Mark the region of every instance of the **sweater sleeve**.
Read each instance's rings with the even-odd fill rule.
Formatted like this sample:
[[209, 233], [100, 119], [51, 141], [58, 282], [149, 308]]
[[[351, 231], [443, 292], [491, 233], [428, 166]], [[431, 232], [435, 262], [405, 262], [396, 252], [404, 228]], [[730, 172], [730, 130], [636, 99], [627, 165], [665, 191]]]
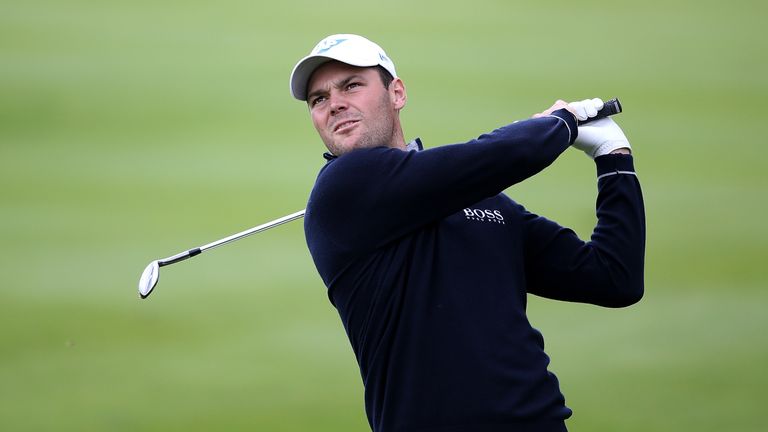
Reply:
[[558, 110], [549, 116], [516, 122], [493, 131], [466, 143], [443, 146], [418, 152], [381, 147], [356, 150], [328, 163], [321, 172], [310, 197], [307, 209], [305, 228], [310, 249], [314, 240], [322, 237], [324, 244], [333, 243], [339, 251], [354, 251], [373, 250], [407, 233], [440, 219], [480, 200], [499, 193], [506, 188], [539, 172], [553, 162], [576, 138], [577, 129], [574, 117], [565, 110]]
[[598, 195], [596, 204], [597, 222], [589, 242], [584, 242], [572, 231], [544, 218], [525, 212], [524, 217], [526, 275], [529, 293], [560, 300], [588, 303], [609, 307], [623, 307], [636, 303], [642, 297], [644, 289], [645, 216], [641, 188], [634, 170], [632, 155], [607, 155], [596, 158], [598, 178]]

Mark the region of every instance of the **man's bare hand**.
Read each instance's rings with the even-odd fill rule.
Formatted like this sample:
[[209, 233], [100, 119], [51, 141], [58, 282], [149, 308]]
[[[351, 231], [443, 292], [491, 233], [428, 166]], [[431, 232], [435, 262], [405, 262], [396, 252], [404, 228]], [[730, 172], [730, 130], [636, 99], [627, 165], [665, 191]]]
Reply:
[[565, 109], [567, 110], [576, 117], [576, 113], [572, 107], [566, 102], [562, 100], [557, 100], [550, 108], [540, 113], [534, 114], [531, 118], [537, 118], [549, 115], [553, 112], [560, 109]]

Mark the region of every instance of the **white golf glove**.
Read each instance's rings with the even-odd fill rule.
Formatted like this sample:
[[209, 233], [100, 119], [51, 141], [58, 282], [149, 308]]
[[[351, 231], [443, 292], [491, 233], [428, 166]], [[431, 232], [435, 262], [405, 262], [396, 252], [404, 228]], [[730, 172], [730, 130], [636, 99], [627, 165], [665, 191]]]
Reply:
[[587, 118], [596, 116], [598, 110], [603, 109], [604, 103], [600, 98], [595, 98], [593, 99], [587, 99], [577, 102], [572, 102], [567, 104], [572, 108], [576, 114], [577, 120], [582, 121], [587, 120]]
[[608, 154], [617, 149], [622, 148], [632, 149], [628, 140], [619, 126], [609, 116], [578, 127], [578, 135], [572, 146], [585, 152], [590, 158], [594, 159], [600, 156]]

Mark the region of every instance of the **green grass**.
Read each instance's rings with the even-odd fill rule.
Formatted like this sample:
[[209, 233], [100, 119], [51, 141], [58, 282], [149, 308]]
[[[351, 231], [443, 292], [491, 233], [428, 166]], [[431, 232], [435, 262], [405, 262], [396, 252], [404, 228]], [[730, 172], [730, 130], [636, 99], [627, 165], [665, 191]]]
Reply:
[[[292, 65], [322, 37], [341, 31], [367, 35], [387, 48], [408, 88], [410, 101], [402, 115], [407, 137], [421, 136], [428, 147], [461, 141], [546, 108], [556, 98], [621, 97], [626, 112], [618, 118], [633, 145], [648, 210], [647, 297], [632, 309], [614, 310], [531, 299], [530, 318], [545, 336], [552, 363], [574, 415], [568, 426], [575, 431], [761, 431], [766, 386], [768, 286], [763, 263], [768, 251], [764, 123], [768, 64], [764, 52], [766, 8], [761, 2], [520, 3], [494, 1], [459, 4], [395, 1], [386, 4], [294, 2], [268, 5], [256, 2], [56, 2], [43, 0], [0, 4], [0, 276], [0, 430], [272, 430], [365, 431], [361, 380], [342, 327], [308, 255], [299, 221], [163, 270], [158, 290], [148, 301], [137, 300], [136, 283], [146, 263], [304, 208], [324, 151], [303, 105], [289, 98], [287, 81]], [[594, 221], [594, 170], [588, 158], [572, 150], [542, 174], [507, 191], [523, 204], [588, 236]]]

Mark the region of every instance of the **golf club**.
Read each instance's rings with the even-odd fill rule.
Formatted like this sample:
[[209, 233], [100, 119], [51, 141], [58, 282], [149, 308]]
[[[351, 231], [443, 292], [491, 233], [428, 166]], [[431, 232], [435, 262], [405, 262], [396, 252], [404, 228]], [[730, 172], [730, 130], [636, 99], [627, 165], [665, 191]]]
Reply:
[[582, 125], [587, 124], [593, 121], [617, 114], [622, 112], [622, 108], [621, 104], [617, 98], [615, 98], [604, 102], [603, 108], [599, 110], [595, 116], [582, 121], [578, 121], [578, 125]]
[[[148, 297], [155, 287], [159, 278], [159, 268], [179, 262], [195, 256], [205, 251], [243, 238], [248, 236], [277, 226], [300, 218], [304, 216], [306, 210], [302, 210], [288, 215], [230, 236], [196, 248], [162, 259], [153, 261], [146, 267], [141, 276], [138, 286], [138, 290], [140, 298], [144, 299]], [[597, 115], [586, 120], [577, 122], [580, 126], [595, 120], [623, 112], [622, 107], [618, 99], [614, 98], [604, 102], [604, 107], [598, 111]]]
[[153, 261], [146, 267], [141, 276], [138, 286], [138, 290], [140, 298], [144, 299], [148, 297], [155, 287], [159, 278], [159, 268], [179, 262], [195, 256], [205, 251], [243, 238], [256, 233], [261, 232], [280, 225], [300, 218], [304, 216], [305, 210], [299, 211], [263, 224], [196, 248], [191, 249], [163, 259]]

